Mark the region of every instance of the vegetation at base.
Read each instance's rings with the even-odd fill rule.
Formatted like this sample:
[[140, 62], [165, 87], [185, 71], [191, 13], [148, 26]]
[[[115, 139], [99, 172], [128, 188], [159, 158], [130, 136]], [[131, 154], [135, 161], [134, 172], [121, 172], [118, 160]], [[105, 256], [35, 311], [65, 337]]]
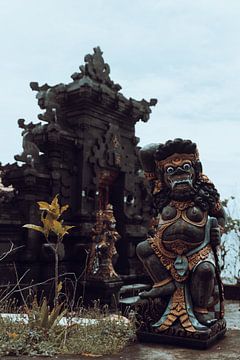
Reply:
[[[10, 289], [8, 294], [0, 293], [0, 356], [12, 355], [13, 356], [30, 355], [51, 356], [59, 354], [71, 355], [75, 354], [79, 355], [98, 356], [120, 352], [135, 336], [135, 328], [134, 321], [129, 321], [124, 317], [115, 315], [111, 316], [106, 306], [102, 310], [97, 302], [92, 308], [86, 309], [80, 306], [72, 311], [75, 302], [74, 299], [67, 299], [66, 293], [64, 298], [66, 302], [59, 302], [62, 297], [62, 283], [59, 279], [59, 262], [63, 259], [65, 251], [63, 241], [65, 236], [73, 226], [64, 225], [64, 221], [59, 219], [68, 208], [68, 205], [60, 206], [58, 199], [58, 195], [56, 195], [50, 204], [42, 201], [38, 202], [41, 218], [42, 226], [31, 224], [24, 225], [24, 227], [42, 233], [45, 239], [45, 246], [51, 249], [54, 255], [54, 278], [55, 292], [53, 306], [51, 310], [45, 297], [39, 303], [36, 296], [31, 299], [33, 300], [25, 299], [20, 285], [21, 277], [19, 280], [16, 272], [17, 283], [14, 287], [14, 291]], [[18, 286], [24, 305], [21, 309], [18, 307], [16, 302], [10, 298], [14, 292]], [[13, 317], [6, 317], [2, 315], [4, 312], [17, 314], [18, 318], [14, 321]], [[30, 291], [33, 286], [29, 285], [28, 290]], [[87, 321], [83, 319], [95, 319], [92, 321]], [[6, 257], [12, 249], [2, 257]], [[59, 322], [64, 319], [64, 324]], [[81, 323], [76, 322], [78, 319]]]
[[122, 320], [120, 319], [117, 321], [110, 318], [106, 318], [101, 320], [95, 324], [84, 326], [80, 326], [77, 328], [75, 328], [70, 332], [68, 340], [63, 348], [62, 353], [66, 353], [99, 355], [104, 355], [109, 354], [116, 353], [120, 351], [133, 339], [135, 334], [134, 327], [132, 324], [127, 324]]
[[[61, 305], [56, 305], [50, 310], [44, 298], [40, 305], [37, 302], [35, 297], [31, 306], [25, 312], [29, 318], [29, 323], [23, 320], [17, 322], [4, 317], [0, 315], [0, 356], [12, 355], [13, 356], [28, 355], [32, 356], [36, 355], [49, 356], [60, 354], [75, 354], [82, 355], [97, 356], [116, 353], [122, 350], [128, 343], [134, 339], [135, 333], [135, 329], [134, 322], [119, 316], [112, 317], [106, 308], [102, 309], [95, 305], [93, 309], [87, 309], [81, 308], [78, 313], [71, 314], [64, 306], [60, 313], [59, 309]], [[95, 319], [93, 323], [89, 322], [78, 324], [71, 322], [73, 318]], [[66, 325], [60, 325], [59, 322], [64, 315], [67, 319]]]

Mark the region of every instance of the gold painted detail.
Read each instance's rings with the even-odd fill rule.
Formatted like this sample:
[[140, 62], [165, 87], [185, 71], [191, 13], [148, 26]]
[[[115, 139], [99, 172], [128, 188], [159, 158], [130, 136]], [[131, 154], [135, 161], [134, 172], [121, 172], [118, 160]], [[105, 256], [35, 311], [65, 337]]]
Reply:
[[199, 222], [194, 221], [190, 220], [187, 216], [186, 211], [183, 211], [181, 216], [183, 220], [190, 224], [191, 224], [197, 227], [202, 227], [206, 225], [208, 216], [207, 212], [204, 212], [204, 216], [202, 220]]
[[163, 243], [165, 248], [167, 247], [168, 250], [172, 251], [176, 254], [180, 255], [184, 254], [200, 245], [202, 243], [200, 242], [196, 243], [192, 243], [179, 239], [180, 240], [170, 241], [165, 241], [164, 239]]
[[160, 227], [158, 231], [161, 232], [162, 232], [161, 228], [167, 224], [167, 227], [171, 225], [177, 221], [175, 220], [178, 220], [181, 216], [182, 212], [178, 209], [176, 209], [177, 212], [175, 217], [171, 219], [167, 220], [163, 220], [161, 216], [160, 217], [159, 223]]
[[109, 203], [106, 207], [106, 208], [103, 212], [104, 220], [109, 222], [113, 221], [111, 222], [116, 222], [115, 218], [113, 214], [113, 206], [110, 204]]
[[157, 179], [156, 178], [156, 174], [153, 172], [144, 172], [144, 175], [146, 179], [150, 181], [151, 180]]
[[192, 270], [200, 261], [205, 260], [208, 256], [209, 254], [212, 250], [210, 245], [208, 245], [196, 253], [188, 257], [189, 269], [190, 270]]
[[163, 286], [173, 281], [172, 277], [169, 277], [159, 282], [154, 284], [153, 287], [154, 288], [158, 288]]
[[115, 133], [112, 137], [112, 142], [114, 149], [116, 149], [120, 147], [120, 142], [117, 135]]
[[167, 158], [156, 162], [157, 167], [161, 167], [160, 168], [167, 164], [180, 166], [179, 165], [183, 160], [188, 161], [195, 161], [199, 160], [199, 156], [198, 152], [193, 153], [189, 154], [183, 153], [182, 154], [176, 153], [168, 157]]
[[112, 262], [113, 258], [117, 253], [116, 249], [115, 244], [120, 238], [120, 236], [113, 226], [116, 222], [113, 212], [113, 208], [111, 204], [108, 204], [105, 210], [99, 210], [96, 215], [96, 223], [92, 230], [92, 245], [90, 253], [89, 260], [87, 268], [87, 274], [89, 278], [108, 280], [114, 278], [120, 278], [114, 269]]
[[187, 313], [185, 297], [184, 292], [184, 288], [182, 287], [176, 289], [173, 295], [173, 297], [170, 311], [165, 321], [161, 324], [159, 328], [155, 330], [159, 332], [166, 330], [173, 325], [173, 324], [178, 318], [184, 330], [185, 330], [189, 332], [196, 332], [196, 330], [193, 326], [190, 320], [188, 313]]
[[[159, 258], [161, 262], [166, 269], [170, 271], [171, 275], [176, 281], [181, 282], [185, 281], [188, 277], [188, 271], [184, 276], [180, 276], [176, 270], [174, 266], [174, 263], [176, 259], [177, 255], [167, 251], [163, 248], [162, 243], [160, 247], [159, 244], [156, 243], [154, 238], [150, 238], [149, 240], [150, 246], [151, 246], [153, 250]], [[164, 249], [164, 253], [160, 250]]]
[[[183, 276], [179, 275], [177, 271], [174, 266], [175, 261], [177, 257], [179, 254], [178, 253], [174, 253], [165, 249], [161, 241], [161, 238], [160, 238], [156, 236], [148, 239], [149, 242], [151, 247], [160, 260], [163, 266], [169, 271], [170, 271], [171, 275], [175, 280], [179, 282], [183, 282], [186, 281], [189, 275], [189, 271], [184, 275]], [[208, 245], [196, 253], [192, 255], [187, 257], [188, 263], [188, 270], [192, 270], [195, 265], [196, 265], [202, 260], [206, 259], [209, 254], [211, 251], [211, 247], [212, 246]]]
[[167, 220], [163, 220], [161, 216], [160, 218], [159, 225], [161, 225], [161, 226], [166, 224], [170, 225], [174, 223], [177, 219], [181, 218], [188, 223], [197, 227], [202, 227], [206, 225], [208, 217], [208, 213], [204, 211], [204, 215], [202, 220], [198, 222], [192, 220], [188, 218], [186, 211], [186, 208], [185, 210], [181, 210], [178, 208], [176, 208], [177, 212], [175, 217], [171, 219]]
[[193, 206], [194, 206], [194, 202], [190, 201], [177, 201], [173, 200], [170, 202], [170, 206], [174, 207], [179, 210], [181, 210], [181, 211]]
[[[195, 247], [199, 246], [199, 243], [192, 243], [188, 242], [178, 239], [171, 242], [163, 241], [163, 234], [166, 229], [174, 223], [176, 222], [176, 220], [182, 217], [185, 221], [199, 227], [203, 227], [207, 221], [207, 212], [204, 213], [204, 217], [201, 221], [197, 223], [192, 221], [188, 218], [186, 214], [186, 210], [181, 211], [177, 208], [177, 213], [174, 218], [166, 221], [161, 218], [159, 222], [159, 227], [154, 236], [148, 239], [149, 243], [153, 250], [156, 254], [165, 268], [170, 271], [171, 275], [176, 281], [181, 282], [186, 281], [189, 275], [189, 271], [188, 271], [182, 276], [176, 271], [174, 264], [177, 257], [187, 253], [189, 251], [195, 246]], [[188, 270], [190, 270], [200, 261], [206, 259], [211, 250], [210, 244], [196, 253], [188, 257], [187, 256], [188, 264]], [[165, 244], [171, 249], [166, 249]]]
[[160, 180], [156, 180], [155, 183], [155, 185], [153, 191], [153, 195], [161, 191], [162, 187], [162, 182]]
[[199, 177], [200, 179], [201, 180], [206, 183], [212, 184], [212, 182], [206, 175], [202, 174], [201, 173]]

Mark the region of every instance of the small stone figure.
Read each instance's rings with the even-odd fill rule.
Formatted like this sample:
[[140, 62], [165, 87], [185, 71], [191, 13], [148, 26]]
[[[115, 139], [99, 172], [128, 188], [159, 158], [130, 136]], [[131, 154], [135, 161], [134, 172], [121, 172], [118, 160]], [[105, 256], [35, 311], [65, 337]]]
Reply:
[[59, 84], [55, 86], [50, 86], [46, 84], [39, 86], [38, 82], [32, 82], [31, 81], [30, 86], [33, 91], [37, 91], [36, 98], [37, 98], [39, 107], [43, 110], [43, 109], [47, 110], [42, 114], [39, 114], [38, 117], [41, 121], [45, 121], [49, 123], [51, 125], [56, 125], [58, 121], [57, 118], [57, 111], [60, 107], [59, 101], [60, 102], [61, 101], [61, 97], [64, 96], [65, 89], [65, 85], [63, 84]]
[[116, 230], [116, 221], [113, 212], [112, 205], [108, 204], [105, 210], [98, 211], [97, 216], [97, 220], [95, 225], [92, 230], [92, 234], [93, 242], [91, 250], [87, 272], [89, 278], [105, 280], [118, 279], [119, 277], [115, 271], [113, 265], [113, 259], [117, 254], [115, 243], [119, 240], [120, 236]]
[[26, 124], [24, 119], [19, 119], [18, 122], [18, 126], [23, 129], [22, 134], [23, 139], [22, 142], [23, 151], [20, 155], [16, 155], [14, 156], [15, 160], [19, 161], [24, 162], [32, 167], [34, 167], [34, 165], [38, 159], [40, 151], [38, 147], [34, 142], [33, 136], [34, 130], [36, 131], [37, 128], [41, 129], [41, 123], [35, 124], [32, 123]]
[[141, 293], [140, 298], [151, 300], [157, 298], [164, 298], [168, 301], [167, 305], [158, 321], [151, 324], [152, 332], [159, 333], [177, 334], [177, 330], [181, 328], [181, 336], [189, 337], [191, 333], [210, 333], [212, 326], [219, 321], [224, 325], [223, 314], [223, 292], [220, 277], [217, 250], [224, 227], [225, 221], [225, 214], [219, 198], [219, 194], [213, 184], [202, 172], [202, 168], [196, 144], [189, 140], [176, 139], [173, 141], [169, 140], [164, 144], [153, 144], [140, 150], [140, 157], [152, 195], [155, 209], [155, 216], [159, 218], [157, 228], [153, 231], [148, 239], [137, 246], [137, 253], [144, 265], [154, 284], [151, 290]]

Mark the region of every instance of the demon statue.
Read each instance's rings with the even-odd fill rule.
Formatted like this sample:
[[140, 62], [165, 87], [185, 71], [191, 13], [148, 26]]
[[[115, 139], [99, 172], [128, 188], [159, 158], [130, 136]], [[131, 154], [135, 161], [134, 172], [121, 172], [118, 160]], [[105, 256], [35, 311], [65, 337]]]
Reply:
[[158, 320], [151, 324], [152, 331], [159, 334], [169, 333], [169, 329], [181, 329], [181, 336], [191, 337], [195, 333], [210, 333], [213, 326], [219, 321], [225, 323], [223, 319], [223, 292], [220, 277], [217, 250], [225, 223], [225, 214], [216, 189], [212, 182], [202, 172], [202, 168], [196, 144], [189, 140], [176, 139], [173, 141], [169, 140], [164, 144], [152, 144], [140, 150], [140, 157], [149, 188], [152, 194], [154, 206], [154, 215], [157, 220], [154, 231], [152, 229], [149, 238], [137, 246], [137, 254], [144, 265], [154, 284], [151, 290], [141, 293], [140, 298], [151, 300], [155, 298], [163, 298], [167, 299], [165, 308]]
[[116, 222], [113, 212], [112, 205], [108, 204], [105, 210], [98, 211], [96, 218], [96, 223], [92, 230], [92, 237], [93, 241], [90, 254], [88, 267], [87, 272], [89, 278], [107, 280], [119, 278], [118, 274], [114, 271], [113, 263], [114, 259], [117, 255], [115, 244], [117, 240], [119, 240], [120, 236], [115, 228]]

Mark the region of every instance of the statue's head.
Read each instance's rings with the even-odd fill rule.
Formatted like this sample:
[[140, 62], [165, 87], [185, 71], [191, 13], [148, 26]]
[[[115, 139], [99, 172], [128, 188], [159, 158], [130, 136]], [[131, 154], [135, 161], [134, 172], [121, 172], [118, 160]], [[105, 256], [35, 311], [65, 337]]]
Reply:
[[145, 147], [140, 150], [140, 160], [151, 190], [156, 208], [161, 209], [172, 199], [180, 201], [191, 200], [198, 204], [203, 210], [214, 207], [220, 196], [214, 186], [206, 176], [202, 174], [202, 168], [196, 144], [190, 140], [177, 139], [170, 140], [163, 144], [151, 144]]
[[196, 144], [189, 140], [175, 139], [174, 141], [170, 140], [163, 144], [159, 144], [154, 154], [155, 166], [155, 172], [158, 179], [161, 180], [163, 186], [167, 186], [170, 190], [172, 194], [178, 195], [182, 195], [185, 193], [190, 192], [193, 187], [195, 182], [202, 170], [201, 164], [199, 160], [199, 156]]
[[216, 203], [219, 199], [219, 194], [211, 181], [206, 176], [202, 174], [202, 168], [196, 144], [190, 140], [177, 139], [168, 141], [164, 144], [152, 144], [145, 147], [140, 150], [140, 159], [145, 175], [148, 180], [154, 200], [155, 208], [159, 211], [172, 199], [182, 201], [190, 199], [200, 206], [204, 210], [213, 209]]
[[111, 230], [115, 229], [116, 225], [116, 220], [113, 213], [113, 206], [110, 204], [108, 204], [103, 212], [103, 215], [104, 221], [108, 228]]

